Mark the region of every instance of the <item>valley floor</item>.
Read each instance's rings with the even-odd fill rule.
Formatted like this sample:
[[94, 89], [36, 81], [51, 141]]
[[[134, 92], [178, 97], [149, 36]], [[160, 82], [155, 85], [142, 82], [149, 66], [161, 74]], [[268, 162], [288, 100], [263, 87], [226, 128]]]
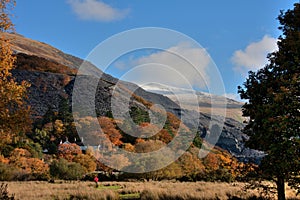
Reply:
[[[64, 181], [56, 181], [52, 183], [37, 181], [33, 182], [29, 181], [27, 182], [7, 182], [9, 194], [15, 194], [15, 199], [26, 200], [32, 200], [36, 199], [43, 200], [53, 199], [57, 200], [68, 199], [112, 199], [157, 199], [183, 199], [181, 200], [190, 199], [206, 199], [204, 200], [213, 199], [227, 199], [231, 196], [239, 197], [243, 199], [246, 199], [252, 196], [258, 196], [258, 191], [249, 191], [245, 192], [243, 189], [244, 183], [221, 183], [199, 182], [173, 182], [169, 181], [155, 182], [100, 182], [99, 186], [97, 189], [94, 182], [84, 182], [74, 181], [70, 182]], [[295, 194], [292, 190], [288, 189], [286, 193], [289, 198], [294, 199], [300, 199], [295, 197]]]

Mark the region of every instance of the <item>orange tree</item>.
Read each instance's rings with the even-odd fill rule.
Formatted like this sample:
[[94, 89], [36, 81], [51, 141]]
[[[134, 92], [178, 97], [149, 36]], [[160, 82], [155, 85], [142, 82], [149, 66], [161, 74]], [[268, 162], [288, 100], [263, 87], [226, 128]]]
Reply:
[[13, 166], [17, 167], [17, 169], [21, 169], [23, 174], [31, 175], [31, 179], [47, 179], [49, 175], [49, 166], [43, 161], [37, 158], [33, 158], [31, 154], [28, 150], [19, 148], [17, 148], [13, 150], [9, 159], [9, 163]]
[[239, 93], [242, 99], [248, 100], [243, 107], [243, 115], [250, 118], [249, 122], [245, 127], [244, 132], [251, 137], [247, 143], [249, 147], [264, 151], [266, 155], [260, 164], [261, 176], [275, 182], [277, 186], [278, 200], [285, 200], [285, 182], [289, 182], [290, 186], [300, 191], [300, 126], [300, 33], [300, 4], [296, 3], [293, 10], [289, 10], [280, 14], [278, 18], [281, 25], [279, 28], [284, 34], [279, 37], [278, 46], [279, 50], [268, 55], [269, 63], [257, 72], [249, 72], [249, 76], [245, 82], [243, 87], [239, 87]]
[[71, 161], [73, 160], [75, 156], [82, 154], [82, 152], [80, 148], [77, 144], [73, 143], [69, 144], [66, 144], [62, 143], [64, 144], [59, 144], [58, 149], [58, 156], [61, 158], [63, 158], [69, 161]]
[[25, 101], [27, 88], [30, 87], [28, 83], [24, 81], [20, 84], [16, 82], [12, 76], [11, 71], [15, 66], [15, 57], [13, 54], [9, 40], [5, 38], [4, 32], [8, 32], [13, 30], [13, 25], [10, 19], [9, 10], [14, 7], [15, 1], [11, 0], [0, 0], [0, 11], [1, 9], [0, 18], [0, 82], [0, 148], [0, 153], [5, 150], [5, 145], [10, 144], [13, 138], [17, 139], [23, 134], [30, 129], [30, 125], [31, 123], [29, 115], [30, 113], [30, 108], [26, 105]]

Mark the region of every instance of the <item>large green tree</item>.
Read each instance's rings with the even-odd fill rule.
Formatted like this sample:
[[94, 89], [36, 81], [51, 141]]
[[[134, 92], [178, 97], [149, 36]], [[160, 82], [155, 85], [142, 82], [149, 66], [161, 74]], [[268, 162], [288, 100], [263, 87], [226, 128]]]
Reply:
[[256, 72], [249, 72], [249, 76], [242, 87], [238, 86], [238, 92], [242, 98], [247, 100], [243, 107], [243, 115], [250, 118], [248, 123], [243, 130], [250, 138], [247, 144], [249, 147], [264, 151], [266, 155], [263, 159], [260, 165], [261, 177], [275, 181], [277, 186], [278, 200], [285, 200], [285, 183], [288, 182], [290, 186], [296, 189], [300, 192], [299, 188], [300, 166], [300, 4], [296, 3], [293, 10], [289, 10], [285, 12], [281, 11], [278, 19], [280, 23], [279, 29], [282, 31], [282, 35], [278, 38], [278, 50], [268, 55], [269, 62], [266, 66]]

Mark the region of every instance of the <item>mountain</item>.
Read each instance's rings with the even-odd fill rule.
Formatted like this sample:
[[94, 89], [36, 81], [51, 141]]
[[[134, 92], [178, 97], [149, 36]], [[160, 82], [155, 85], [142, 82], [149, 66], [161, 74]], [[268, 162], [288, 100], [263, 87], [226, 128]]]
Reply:
[[[188, 110], [196, 110], [203, 113], [210, 115], [211, 114], [212, 102], [213, 101], [214, 110], [217, 115], [221, 115], [228, 118], [231, 118], [237, 121], [242, 122], [245, 120], [242, 116], [241, 108], [243, 103], [229, 98], [225, 98], [221, 96], [215, 95], [208, 93], [182, 88], [177, 88], [155, 83], [147, 84], [140, 86], [147, 91], [163, 95], [169, 98], [178, 104], [180, 100], [181, 107]], [[226, 108], [226, 112], [224, 114], [223, 108], [227, 107]], [[196, 97], [198, 101], [193, 101]]]
[[33, 40], [26, 38], [21, 35], [17, 34], [1, 33], [4, 37], [9, 39], [12, 43], [12, 47], [15, 53], [17, 54], [22, 53], [28, 55], [36, 56], [42, 58], [44, 58], [52, 62], [58, 63], [65, 66], [72, 68], [78, 69], [80, 66], [82, 62], [82, 60], [74, 56], [67, 54], [66, 54], [55, 48], [45, 43]]
[[[132, 83], [121, 81], [109, 75], [102, 72], [95, 66], [91, 63], [85, 62], [82, 59], [66, 54], [59, 50], [44, 43], [29, 39], [17, 34], [5, 34], [5, 36], [11, 39], [12, 47], [17, 57], [17, 68], [13, 71], [13, 75], [18, 82], [25, 80], [32, 83], [28, 93], [29, 96], [28, 101], [33, 111], [33, 118], [38, 119], [45, 115], [49, 109], [58, 110], [62, 99], [66, 99], [71, 106], [75, 79], [80, 80], [81, 88], [84, 88], [81, 94], [85, 96], [88, 95], [94, 95], [96, 111], [97, 115], [104, 116], [111, 112], [111, 98], [113, 90], [117, 83], [123, 88], [119, 93], [121, 99], [127, 95], [133, 93], [130, 106], [147, 112], [147, 105], [151, 104], [159, 104], [168, 112], [172, 113], [180, 119], [182, 119], [184, 124], [193, 130], [198, 130], [199, 134], [210, 133], [209, 124], [212, 118], [218, 120], [218, 116], [210, 116], [209, 112], [194, 110], [193, 105], [186, 104], [181, 107], [174, 101], [170, 100], [173, 98], [171, 94], [157, 94], [158, 90], [147, 91]], [[258, 162], [263, 155], [262, 152], [249, 149], [244, 146], [247, 136], [241, 132], [243, 126], [240, 122], [230, 118], [226, 118], [222, 132], [217, 144], [221, 148], [225, 149], [241, 161], [245, 161]], [[76, 75], [78, 69], [83, 62], [88, 68], [90, 74], [94, 74], [96, 78], [101, 76], [96, 89], [96, 93], [93, 94], [90, 78], [83, 75]], [[198, 102], [201, 108], [210, 109], [209, 98], [210, 94], [200, 93], [196, 94], [202, 100]], [[227, 109], [239, 109], [242, 104], [228, 99]], [[89, 102], [81, 108], [86, 111], [91, 106]], [[184, 91], [187, 99], [189, 92]], [[119, 103], [120, 109], [125, 105]], [[221, 106], [224, 102], [219, 102]]]

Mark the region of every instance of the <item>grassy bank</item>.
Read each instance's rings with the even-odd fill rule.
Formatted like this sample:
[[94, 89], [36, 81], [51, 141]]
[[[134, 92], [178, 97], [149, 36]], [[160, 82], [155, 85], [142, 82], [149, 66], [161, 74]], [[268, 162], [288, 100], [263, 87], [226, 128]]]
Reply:
[[[41, 182], [8, 182], [8, 189], [10, 194], [15, 194], [16, 199], [25, 200], [39, 199], [40, 200], [47, 200], [84, 199], [90, 199], [94, 200], [103, 199], [149, 199], [183, 199], [181, 200], [190, 199], [206, 199], [204, 200], [213, 199], [228, 199], [229, 196], [234, 196], [245, 199], [259, 194], [255, 191], [243, 191], [244, 183], [220, 183], [198, 182], [102, 182], [100, 186], [96, 188], [94, 182], [74, 182], [56, 181], [55, 183]], [[296, 199], [293, 190], [287, 190], [287, 193], [290, 198]]]

